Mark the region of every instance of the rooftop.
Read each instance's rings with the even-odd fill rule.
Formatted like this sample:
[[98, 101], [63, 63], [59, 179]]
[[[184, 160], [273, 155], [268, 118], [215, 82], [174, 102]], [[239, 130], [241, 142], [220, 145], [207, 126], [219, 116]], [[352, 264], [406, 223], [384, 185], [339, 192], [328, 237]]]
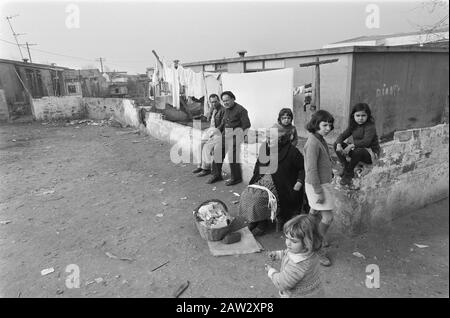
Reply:
[[41, 68], [49, 69], [56, 70], [54, 69], [61, 70], [73, 70], [73, 69], [65, 67], [53, 65], [43, 64], [33, 63], [18, 61], [16, 60], [0, 59], [0, 63], [6, 63], [11, 64], [28, 67]]
[[314, 56], [359, 53], [367, 53], [380, 52], [384, 53], [389, 52], [433, 52], [437, 53], [439, 52], [444, 53], [449, 51], [448, 47], [421, 47], [414, 45], [409, 45], [405, 46], [351, 46], [332, 48], [327, 48], [311, 50], [267, 54], [243, 57], [227, 58], [211, 60], [207, 60], [195, 62], [183, 63], [183, 67], [198, 66], [208, 64], [230, 63], [234, 62], [255, 61], [260, 60], [289, 58]]
[[432, 31], [423, 31], [425, 30], [411, 32], [397, 33], [385, 35], [362, 36], [357, 37], [337, 42], [331, 43], [332, 44], [336, 44], [352, 42], [374, 41], [383, 39], [388, 38], [400, 37], [414, 35], [419, 35], [429, 33], [436, 33], [447, 32], [449, 31], [449, 27], [445, 27], [441, 28], [438, 28]]

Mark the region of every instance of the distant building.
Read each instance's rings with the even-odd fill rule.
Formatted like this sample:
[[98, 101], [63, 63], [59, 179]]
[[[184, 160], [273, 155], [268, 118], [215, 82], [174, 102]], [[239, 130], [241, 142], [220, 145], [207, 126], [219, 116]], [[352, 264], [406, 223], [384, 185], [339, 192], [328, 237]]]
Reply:
[[109, 90], [108, 77], [103, 74], [97, 69], [85, 69], [77, 71], [80, 77], [82, 91], [82, 97], [109, 97]]
[[72, 96], [82, 96], [81, 80], [80, 75], [78, 70], [64, 70], [63, 73], [65, 81], [65, 86], [67, 94], [67, 95]]
[[411, 45], [418, 45], [420, 46], [432, 44], [432, 43], [443, 44], [447, 43], [448, 48], [449, 36], [449, 28], [445, 27], [431, 31], [420, 31], [404, 33], [400, 33], [385, 35], [362, 36], [341, 41], [325, 45], [323, 48], [332, 48], [350, 46], [388, 46]]
[[16, 117], [32, 115], [31, 98], [40, 98], [44, 96], [64, 96], [70, 94], [65, 81], [64, 72], [75, 70], [59, 66], [24, 62], [12, 60], [0, 59], [0, 120], [14, 119]]

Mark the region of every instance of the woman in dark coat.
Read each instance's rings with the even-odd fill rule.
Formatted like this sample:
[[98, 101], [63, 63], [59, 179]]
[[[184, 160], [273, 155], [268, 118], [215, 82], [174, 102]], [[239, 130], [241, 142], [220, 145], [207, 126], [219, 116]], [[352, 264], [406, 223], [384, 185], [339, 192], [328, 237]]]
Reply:
[[[268, 220], [276, 217], [278, 228], [281, 228], [284, 223], [295, 215], [300, 213], [303, 202], [303, 189], [305, 175], [303, 156], [299, 150], [290, 143], [291, 136], [289, 132], [278, 129], [278, 155], [277, 157], [278, 165], [272, 165], [270, 161], [270, 152], [275, 149], [270, 141], [262, 143], [257, 161], [255, 165], [253, 176], [248, 186], [241, 195], [239, 210], [239, 215], [247, 219], [250, 229], [254, 235], [260, 235], [264, 234], [268, 226]], [[272, 193], [271, 196], [276, 198], [276, 207], [272, 206], [268, 208], [269, 194], [268, 189]], [[273, 166], [277, 169], [274, 171]]]

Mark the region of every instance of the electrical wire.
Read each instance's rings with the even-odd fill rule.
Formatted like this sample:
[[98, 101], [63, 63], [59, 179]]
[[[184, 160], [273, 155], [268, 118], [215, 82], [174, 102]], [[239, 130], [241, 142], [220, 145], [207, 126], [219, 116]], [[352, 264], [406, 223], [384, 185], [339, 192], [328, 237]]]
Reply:
[[[29, 48], [31, 52], [32, 51], [36, 51], [58, 56], [75, 59], [92, 62], [97, 62], [97, 59], [91, 59], [83, 57], [80, 57], [62, 54], [48, 51], [34, 48]], [[129, 68], [124, 66], [113, 64], [109, 63], [105, 63], [106, 66], [111, 66], [121, 68], [129, 69]], [[0, 41], [16, 46], [18, 44], [2, 39], [0, 39]], [[27, 46], [19, 43], [20, 46], [25, 47]], [[139, 63], [142, 63], [146, 61], [143, 61]]]

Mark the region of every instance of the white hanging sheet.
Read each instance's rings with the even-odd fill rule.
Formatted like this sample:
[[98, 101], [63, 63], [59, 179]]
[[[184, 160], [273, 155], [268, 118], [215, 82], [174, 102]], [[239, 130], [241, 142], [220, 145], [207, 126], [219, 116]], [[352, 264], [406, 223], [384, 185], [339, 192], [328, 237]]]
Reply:
[[236, 97], [236, 102], [240, 104], [247, 109], [252, 129], [269, 128], [277, 121], [278, 115], [281, 108], [288, 108], [293, 109], [293, 68], [288, 68], [279, 70], [250, 73], [222, 73], [222, 87], [223, 91], [231, 91]]

